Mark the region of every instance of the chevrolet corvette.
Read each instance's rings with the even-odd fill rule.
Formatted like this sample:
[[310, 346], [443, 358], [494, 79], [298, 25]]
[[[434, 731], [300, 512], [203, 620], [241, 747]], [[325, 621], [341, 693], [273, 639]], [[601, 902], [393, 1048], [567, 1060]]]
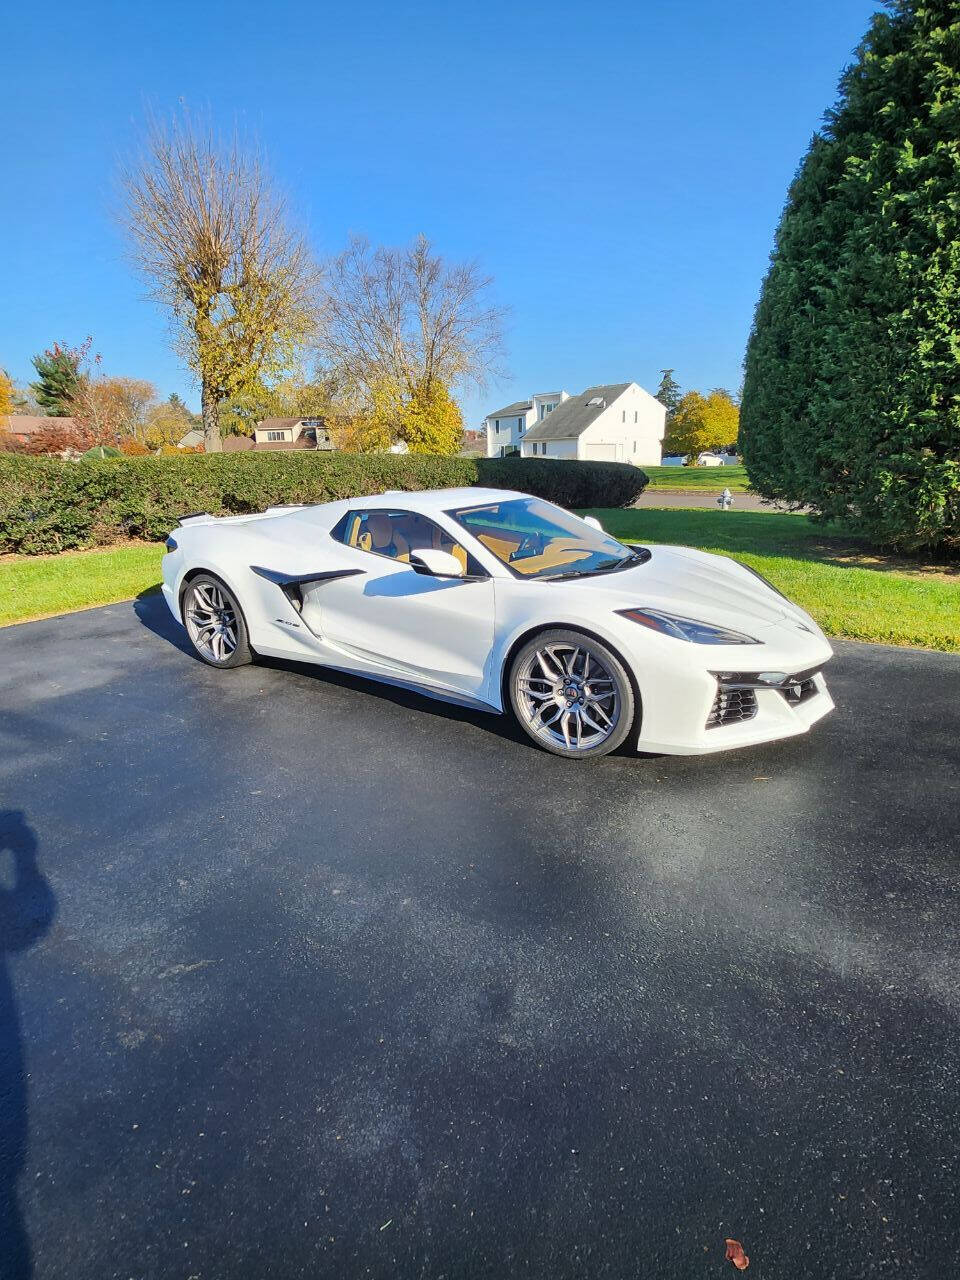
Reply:
[[626, 546], [605, 533], [596, 519], [580, 517], [546, 501], [516, 492], [466, 488], [385, 494], [220, 518], [201, 513], [182, 518], [168, 540], [163, 563], [163, 595], [199, 657], [214, 668], [233, 669], [261, 655], [315, 663], [499, 714], [511, 711], [534, 743], [560, 756], [587, 759], [625, 747], [645, 753], [701, 754], [802, 734], [834, 708], [821, 671], [833, 651], [815, 621], [756, 572], [733, 559], [680, 546]]

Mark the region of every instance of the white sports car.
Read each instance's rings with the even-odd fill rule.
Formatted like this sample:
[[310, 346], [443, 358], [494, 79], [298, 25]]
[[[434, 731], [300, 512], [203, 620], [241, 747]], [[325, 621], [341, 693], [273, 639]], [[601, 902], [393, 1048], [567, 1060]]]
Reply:
[[604, 755], [627, 742], [638, 751], [679, 754], [712, 752], [803, 733], [834, 707], [820, 671], [832, 650], [814, 620], [752, 570], [732, 559], [675, 546], [625, 546], [604, 533], [599, 523], [520, 492], [468, 488], [382, 494], [313, 506], [272, 508], [261, 514], [220, 518], [202, 514], [184, 518], [168, 540], [163, 569], [163, 595], [202, 660], [226, 669], [249, 662], [257, 654], [313, 662], [499, 713], [510, 707], [535, 743], [559, 755], [577, 758]]

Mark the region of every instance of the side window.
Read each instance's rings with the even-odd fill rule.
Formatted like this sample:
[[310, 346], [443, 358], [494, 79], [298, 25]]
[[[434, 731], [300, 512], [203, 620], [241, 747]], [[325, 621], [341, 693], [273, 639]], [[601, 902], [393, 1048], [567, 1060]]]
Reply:
[[421, 548], [433, 548], [449, 552], [459, 560], [466, 574], [473, 576], [487, 576], [486, 571], [454, 538], [439, 526], [419, 513], [397, 510], [350, 510], [331, 531], [331, 536], [345, 545], [378, 555], [408, 563], [411, 552]]

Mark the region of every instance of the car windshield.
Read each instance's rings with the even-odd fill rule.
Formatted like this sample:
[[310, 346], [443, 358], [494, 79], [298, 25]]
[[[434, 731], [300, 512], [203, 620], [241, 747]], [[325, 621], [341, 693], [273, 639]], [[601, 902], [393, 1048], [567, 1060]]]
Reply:
[[649, 554], [640, 549], [630, 549], [561, 508], [535, 498], [515, 498], [452, 511], [450, 515], [516, 575], [526, 578], [549, 578], [574, 577], [617, 569], [646, 558]]

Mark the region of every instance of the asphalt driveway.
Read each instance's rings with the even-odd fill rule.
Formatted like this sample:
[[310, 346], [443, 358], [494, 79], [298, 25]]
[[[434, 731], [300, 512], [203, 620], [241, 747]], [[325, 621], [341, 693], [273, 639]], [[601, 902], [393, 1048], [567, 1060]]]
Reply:
[[277, 664], [216, 673], [185, 653], [158, 598], [0, 631], [0, 1215], [0, 1277], [76, 1280], [267, 1277], [653, 1277], [664, 1280], [733, 1275], [723, 1238], [742, 1240], [755, 1278], [950, 1277], [960, 1266], [960, 658], [841, 644], [829, 678], [839, 710], [804, 739], [705, 760], [612, 758], [584, 766], [540, 754], [503, 721], [358, 682]]

